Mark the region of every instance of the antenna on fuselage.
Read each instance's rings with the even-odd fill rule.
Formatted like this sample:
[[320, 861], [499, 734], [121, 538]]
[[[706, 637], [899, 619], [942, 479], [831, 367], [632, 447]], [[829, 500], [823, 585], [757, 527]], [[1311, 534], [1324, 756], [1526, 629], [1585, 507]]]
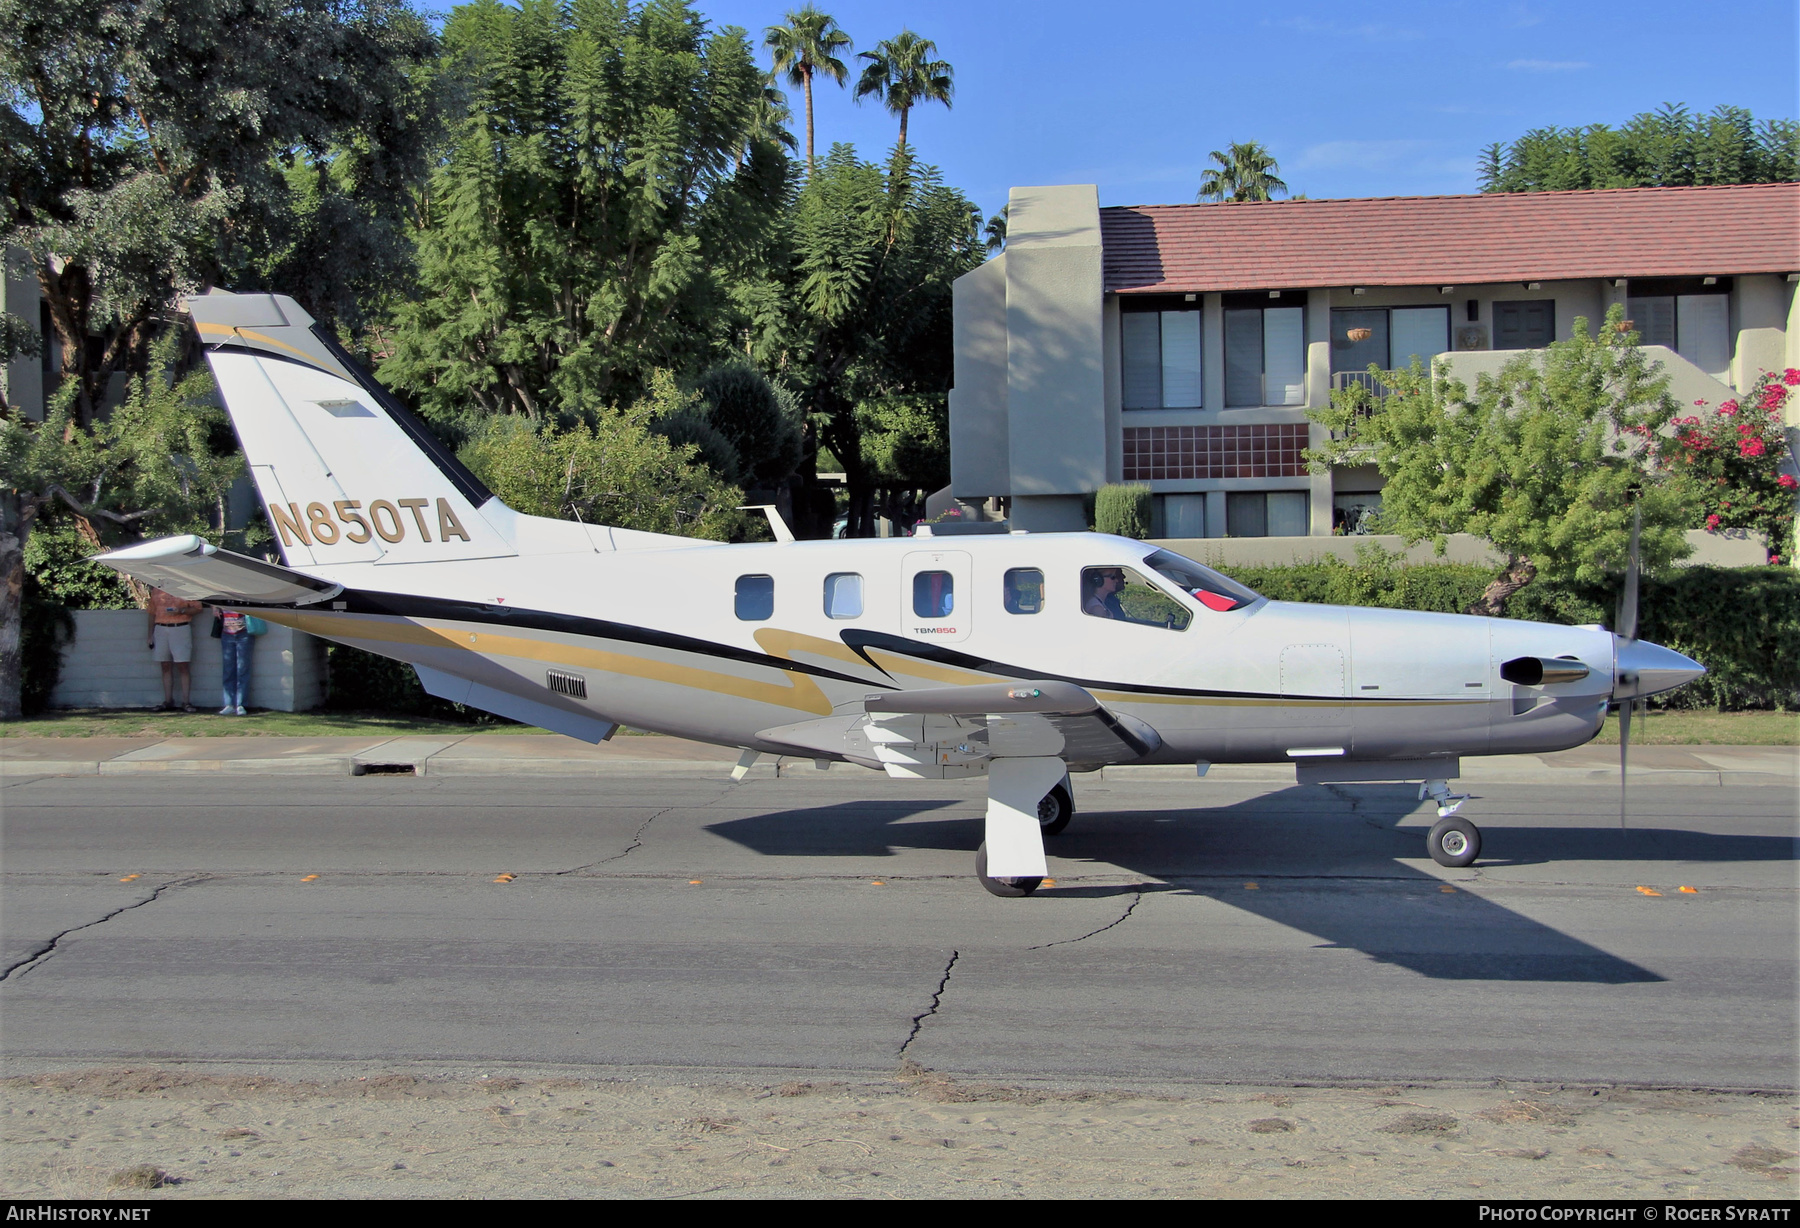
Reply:
[[736, 510], [762, 511], [765, 515], [777, 542], [795, 542], [795, 536], [776, 506], [771, 504], [741, 505]]

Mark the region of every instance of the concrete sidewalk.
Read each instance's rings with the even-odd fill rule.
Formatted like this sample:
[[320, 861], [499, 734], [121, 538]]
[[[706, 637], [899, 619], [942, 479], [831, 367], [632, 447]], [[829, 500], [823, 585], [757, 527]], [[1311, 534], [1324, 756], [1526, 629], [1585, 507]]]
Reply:
[[[252, 775], [351, 775], [391, 773], [438, 776], [502, 775], [588, 777], [655, 772], [725, 775], [738, 757], [738, 750], [661, 736], [624, 734], [598, 747], [556, 735], [469, 734], [451, 737], [410, 737], [0, 738], [0, 777], [217, 772]], [[1661, 746], [1632, 748], [1631, 778], [1674, 784], [1793, 784], [1800, 780], [1800, 748], [1778, 746]], [[1600, 783], [1618, 780], [1618, 752], [1616, 746], [1593, 745], [1551, 754], [1463, 758], [1461, 781], [1502, 783]], [[1292, 783], [1292, 765], [1215, 765], [1206, 779], [1230, 782]], [[1106, 768], [1114, 779], [1192, 779], [1195, 769], [1185, 765]], [[822, 778], [809, 759], [770, 759], [761, 760], [751, 774]], [[839, 773], [857, 770], [840, 764]]]

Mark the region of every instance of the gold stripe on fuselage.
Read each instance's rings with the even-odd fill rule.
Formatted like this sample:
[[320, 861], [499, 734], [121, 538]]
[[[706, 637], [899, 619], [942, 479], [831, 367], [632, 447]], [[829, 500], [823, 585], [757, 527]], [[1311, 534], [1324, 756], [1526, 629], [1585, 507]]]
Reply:
[[309, 614], [272, 611], [262, 615], [272, 621], [327, 638], [374, 643], [410, 644], [423, 647], [460, 649], [484, 657], [504, 657], [579, 667], [751, 700], [819, 715], [829, 715], [833, 705], [811, 676], [794, 670], [783, 670], [787, 683], [761, 681], [642, 656], [499, 633], [442, 626], [429, 622], [398, 617], [342, 614]]

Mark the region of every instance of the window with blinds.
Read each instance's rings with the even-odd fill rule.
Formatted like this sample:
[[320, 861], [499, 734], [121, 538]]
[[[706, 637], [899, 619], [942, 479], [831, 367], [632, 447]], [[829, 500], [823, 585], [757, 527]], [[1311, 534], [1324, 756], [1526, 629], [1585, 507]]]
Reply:
[[1296, 306], [1274, 307], [1229, 307], [1224, 312], [1225, 404], [1227, 408], [1305, 404], [1305, 358], [1304, 309]]
[[1202, 339], [1201, 312], [1196, 309], [1175, 310], [1129, 310], [1121, 314], [1122, 405], [1126, 409], [1198, 408], [1202, 407]]
[[1664, 346], [1673, 350], [1707, 374], [1722, 378], [1728, 374], [1731, 352], [1728, 293], [1713, 292], [1694, 294], [1661, 294], [1633, 295], [1627, 298], [1626, 311], [1640, 337], [1640, 344]]

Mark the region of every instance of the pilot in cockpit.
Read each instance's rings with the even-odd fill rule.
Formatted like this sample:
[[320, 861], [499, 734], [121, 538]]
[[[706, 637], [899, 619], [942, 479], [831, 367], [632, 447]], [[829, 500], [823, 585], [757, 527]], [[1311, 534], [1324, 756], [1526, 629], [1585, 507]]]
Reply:
[[1125, 587], [1125, 578], [1122, 569], [1109, 567], [1085, 568], [1082, 574], [1083, 613], [1096, 617], [1129, 621], [1120, 603], [1119, 594]]

